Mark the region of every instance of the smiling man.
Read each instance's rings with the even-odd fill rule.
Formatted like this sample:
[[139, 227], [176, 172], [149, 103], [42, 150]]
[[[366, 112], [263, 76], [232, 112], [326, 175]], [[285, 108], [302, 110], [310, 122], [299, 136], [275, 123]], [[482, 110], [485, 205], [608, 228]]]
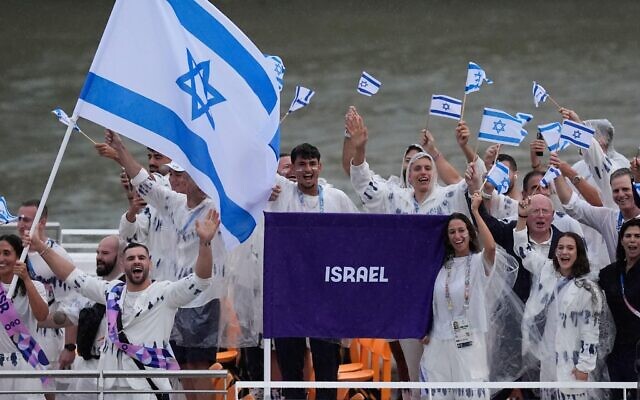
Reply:
[[[619, 230], [623, 223], [631, 219], [640, 217], [640, 208], [635, 204], [633, 194], [633, 177], [631, 171], [627, 168], [621, 168], [612, 173], [610, 179], [613, 200], [619, 209], [604, 207], [594, 207], [581, 198], [571, 189], [563, 176], [556, 178], [555, 183], [557, 193], [567, 213], [580, 222], [592, 227], [603, 236], [611, 262], [616, 259], [616, 250]], [[552, 158], [552, 163], [557, 159]]]
[[[31, 247], [41, 255], [59, 279], [91, 300], [106, 305], [107, 332], [103, 331], [105, 343], [101, 350], [99, 365], [100, 370], [178, 369], [169, 341], [176, 311], [193, 300], [210, 285], [213, 265], [212, 240], [218, 233], [219, 217], [215, 210], [209, 210], [204, 218], [194, 223], [199, 242], [199, 247], [193, 273], [177, 281], [152, 281], [149, 276], [152, 266], [146, 246], [132, 242], [125, 248], [123, 269], [126, 275], [126, 283], [119, 280], [107, 281], [87, 274], [79, 270], [70, 262], [48, 248], [36, 234], [31, 239]], [[167, 390], [171, 388], [167, 378], [119, 378], [105, 380], [105, 389], [156, 389]], [[109, 398], [147, 400], [155, 398], [169, 398], [147, 393], [111, 395]]]
[[[295, 147], [291, 152], [292, 169], [296, 177], [295, 183], [277, 174], [277, 184], [282, 189], [277, 198], [270, 203], [270, 211], [281, 212], [342, 213], [358, 213], [357, 208], [345, 193], [335, 188], [322, 184], [319, 178], [322, 171], [321, 155], [316, 147], [306, 142]], [[303, 381], [303, 374], [304, 358], [306, 350], [306, 339], [298, 336], [293, 338], [275, 338], [277, 360], [281, 370], [283, 379], [287, 381]], [[324, 339], [310, 338], [309, 342], [313, 359], [316, 381], [336, 381], [339, 363], [340, 339]], [[302, 399], [306, 397], [305, 389], [289, 388], [283, 390], [284, 398]], [[317, 389], [317, 399], [322, 400], [336, 399], [336, 389]]]

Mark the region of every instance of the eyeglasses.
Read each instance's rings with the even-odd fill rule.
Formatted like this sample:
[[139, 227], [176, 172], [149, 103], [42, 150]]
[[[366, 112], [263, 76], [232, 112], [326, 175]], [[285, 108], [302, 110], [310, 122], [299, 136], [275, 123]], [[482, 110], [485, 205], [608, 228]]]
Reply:
[[529, 211], [532, 216], [533, 215], [547, 216], [552, 214], [553, 212], [552, 210], [544, 209], [537, 209]]

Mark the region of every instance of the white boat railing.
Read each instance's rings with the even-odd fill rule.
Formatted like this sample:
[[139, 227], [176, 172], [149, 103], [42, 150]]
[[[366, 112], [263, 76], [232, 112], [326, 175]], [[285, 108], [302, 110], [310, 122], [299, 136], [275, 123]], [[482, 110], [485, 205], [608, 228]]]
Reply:
[[[260, 388], [265, 389], [264, 393], [265, 399], [270, 398], [270, 388], [314, 388], [318, 389], [333, 388], [388, 389], [423, 389], [428, 390], [426, 397], [432, 399], [431, 389], [502, 389], [506, 388], [549, 389], [623, 389], [623, 400], [632, 400], [627, 394], [627, 390], [637, 389], [639, 385], [635, 382], [354, 382], [322, 382], [308, 381], [300, 382], [278, 381], [235, 381], [235, 399], [242, 389]], [[223, 379], [225, 389], [228, 384], [227, 380], [228, 370], [184, 370], [176, 371], [156, 370], [98, 371], [57, 370], [39, 371], [33, 371], [3, 371], [0, 375], [0, 388], [3, 379], [52, 377], [96, 379], [96, 389], [83, 391], [65, 390], [46, 390], [52, 393], [79, 394], [98, 394], [101, 400], [105, 394], [126, 393], [207, 393], [227, 396], [227, 389], [193, 390], [176, 389], [162, 390], [142, 389], [138, 390], [116, 389], [108, 389], [104, 387], [105, 379], [112, 378], [183, 378], [206, 377], [213, 379]], [[19, 394], [42, 393], [34, 390], [9, 391], [0, 389], [0, 394]]]

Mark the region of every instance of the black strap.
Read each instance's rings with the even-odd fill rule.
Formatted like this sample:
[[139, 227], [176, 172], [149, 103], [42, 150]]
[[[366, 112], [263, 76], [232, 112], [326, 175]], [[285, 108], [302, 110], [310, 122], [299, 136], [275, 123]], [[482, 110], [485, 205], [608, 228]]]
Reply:
[[[123, 343], [130, 344], [130, 343], [125, 333], [123, 328], [121, 312], [118, 311], [116, 320], [119, 340]], [[169, 395], [166, 393], [160, 393], [156, 392], [155, 395], [158, 400], [169, 400]], [[146, 379], [152, 390], [158, 390], [159, 388], [151, 378], [147, 377], [144, 379]], [[136, 365], [140, 370], [146, 370], [145, 366], [138, 360], [136, 358], [130, 357]]]

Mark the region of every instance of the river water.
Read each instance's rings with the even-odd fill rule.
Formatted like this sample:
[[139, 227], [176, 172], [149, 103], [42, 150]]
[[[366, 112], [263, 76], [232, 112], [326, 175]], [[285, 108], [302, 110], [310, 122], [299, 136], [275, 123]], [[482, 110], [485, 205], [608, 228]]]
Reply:
[[[497, 108], [514, 114], [519, 111], [535, 114], [529, 132], [535, 132], [533, 125], [559, 120], [555, 107], [548, 101], [536, 109], [531, 96], [532, 79], [541, 83], [559, 104], [576, 110], [583, 118], [608, 117], [616, 127], [616, 148], [628, 157], [635, 155], [640, 139], [638, 134], [640, 95], [640, 1], [625, 0], [608, 3], [600, 1], [364, 1], [265, 1], [247, 0], [213, 2], [255, 42], [263, 52], [281, 56], [287, 68], [281, 104], [285, 111], [298, 83], [317, 91], [309, 106], [289, 116], [282, 126], [282, 151], [287, 151], [296, 144], [307, 141], [320, 147], [326, 179], [356, 198], [340, 166], [344, 114], [349, 104], [357, 105], [369, 129], [368, 160], [380, 175], [396, 174], [404, 146], [417, 140], [418, 132], [425, 125], [428, 99], [434, 92], [462, 98], [467, 64], [470, 59], [482, 65], [496, 83], [468, 96], [464, 115], [474, 133], [478, 131], [483, 107]], [[1, 0], [0, 15], [0, 159], [3, 178], [0, 182], [0, 195], [7, 197], [11, 211], [16, 212], [20, 201], [41, 195], [65, 130], [49, 112], [59, 106], [71, 114], [114, 2], [103, 0]], [[127, 204], [118, 183], [119, 168], [112, 162], [97, 157], [90, 142], [79, 135], [72, 137], [49, 200], [51, 220], [60, 221], [64, 227], [114, 228]], [[429, 125], [442, 152], [460, 169], [464, 161], [455, 143], [454, 120], [430, 117]], [[362, 69], [369, 72], [384, 83], [378, 95], [370, 98], [356, 94], [355, 88]], [[520, 170], [527, 170], [528, 139], [521, 148], [507, 148], [520, 164]], [[79, 125], [97, 141], [102, 138], [102, 128], [82, 119]], [[145, 156], [143, 147], [130, 143], [142, 162]], [[574, 149], [565, 156], [568, 161], [578, 159]]]

